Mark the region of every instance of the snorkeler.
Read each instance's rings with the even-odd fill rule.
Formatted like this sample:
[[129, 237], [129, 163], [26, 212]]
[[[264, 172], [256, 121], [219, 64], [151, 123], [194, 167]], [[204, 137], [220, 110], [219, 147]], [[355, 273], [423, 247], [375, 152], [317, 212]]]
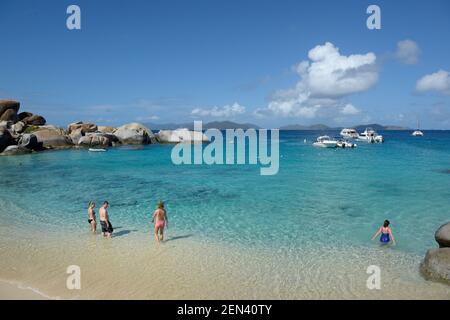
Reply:
[[396, 245], [395, 239], [391, 228], [389, 227], [390, 223], [390, 221], [389, 220], [385, 220], [382, 227], [380, 227], [380, 228], [372, 238], [373, 241], [378, 235], [382, 235], [380, 237], [380, 242], [383, 244], [389, 244], [392, 240], [392, 244], [395, 245]]
[[[164, 204], [161, 200], [158, 205], [158, 207], [154, 212], [152, 218], [152, 222], [155, 222], [154, 227], [154, 231], [155, 239], [159, 244], [164, 238], [164, 228], [169, 225], [168, 224], [168, 219], [166, 211], [164, 207]], [[159, 236], [158, 234], [159, 231]]]

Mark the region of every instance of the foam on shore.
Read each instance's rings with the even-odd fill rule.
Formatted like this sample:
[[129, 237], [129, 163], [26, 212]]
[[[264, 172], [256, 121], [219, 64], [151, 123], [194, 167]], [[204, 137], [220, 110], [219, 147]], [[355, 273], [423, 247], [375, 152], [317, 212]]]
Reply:
[[0, 280], [0, 300], [47, 300], [52, 298], [47, 296], [38, 290], [34, 288], [24, 286], [18, 283], [8, 281]]

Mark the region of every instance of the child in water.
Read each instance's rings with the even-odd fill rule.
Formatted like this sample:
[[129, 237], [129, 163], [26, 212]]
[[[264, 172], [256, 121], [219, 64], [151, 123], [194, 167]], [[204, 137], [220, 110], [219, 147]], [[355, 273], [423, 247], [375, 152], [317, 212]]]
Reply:
[[164, 240], [164, 228], [169, 226], [168, 225], [168, 220], [167, 213], [164, 207], [164, 204], [161, 200], [158, 205], [158, 207], [153, 214], [152, 218], [152, 222], [155, 222], [154, 227], [154, 232], [155, 240], [159, 243]]
[[389, 227], [390, 223], [390, 221], [389, 220], [385, 220], [382, 227], [380, 227], [380, 228], [372, 238], [373, 241], [378, 235], [382, 235], [380, 237], [380, 242], [383, 244], [389, 244], [391, 241], [393, 245], [396, 245], [395, 239], [391, 228]]

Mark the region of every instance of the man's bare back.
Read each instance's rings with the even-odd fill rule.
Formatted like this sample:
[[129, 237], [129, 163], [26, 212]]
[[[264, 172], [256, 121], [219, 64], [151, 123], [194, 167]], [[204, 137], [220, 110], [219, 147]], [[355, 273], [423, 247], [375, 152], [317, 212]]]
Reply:
[[103, 207], [102, 206], [99, 210], [100, 220], [103, 221], [107, 221], [109, 220], [108, 213], [107, 209], [106, 209]]

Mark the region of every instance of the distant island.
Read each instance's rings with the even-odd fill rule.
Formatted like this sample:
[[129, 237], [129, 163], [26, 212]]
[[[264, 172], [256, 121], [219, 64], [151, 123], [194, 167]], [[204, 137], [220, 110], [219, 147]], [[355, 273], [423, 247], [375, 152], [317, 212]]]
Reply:
[[[243, 123], [243, 124], [230, 121], [212, 121], [214, 122], [203, 123], [201, 128], [205, 130], [210, 129], [217, 129], [221, 130], [230, 129], [241, 129], [246, 130], [251, 128], [255, 129], [259, 129], [261, 128], [257, 125], [249, 123]], [[153, 123], [146, 123], [145, 125], [153, 130], [173, 130], [181, 128], [186, 128], [190, 130], [194, 130], [194, 122], [188, 123], [182, 123], [178, 124], [172, 123], [161, 124]]]
[[[204, 130], [213, 128], [221, 130], [230, 129], [241, 129], [246, 130], [251, 128], [256, 129], [260, 129], [261, 127], [255, 124], [249, 123], [239, 123], [231, 121], [212, 121], [214, 122], [203, 123], [202, 127]], [[337, 130], [341, 130], [345, 127], [332, 127], [322, 124], [307, 125], [293, 124], [279, 127], [280, 130], [287, 131], [291, 130], [296, 131], [314, 131]], [[186, 128], [190, 130], [194, 130], [193, 121], [188, 123], [178, 123], [180, 124], [172, 123], [161, 124], [153, 123], [146, 123], [145, 125], [153, 130], [174, 130], [180, 128]], [[410, 128], [392, 125], [366, 124], [362, 125], [350, 126], [358, 131], [364, 131], [368, 126], [377, 131], [389, 130], [392, 131], [411, 130]]]
[[[363, 131], [369, 127], [377, 131], [398, 131], [411, 130], [411, 128], [404, 127], [391, 125], [369, 124], [362, 125], [350, 126], [347, 128], [352, 128], [358, 131]], [[341, 130], [345, 127], [330, 127], [326, 125], [322, 124], [318, 124], [306, 126], [304, 125], [295, 124], [293, 125], [282, 126], [278, 129], [283, 130], [312, 130], [316, 131], [327, 130]]]

